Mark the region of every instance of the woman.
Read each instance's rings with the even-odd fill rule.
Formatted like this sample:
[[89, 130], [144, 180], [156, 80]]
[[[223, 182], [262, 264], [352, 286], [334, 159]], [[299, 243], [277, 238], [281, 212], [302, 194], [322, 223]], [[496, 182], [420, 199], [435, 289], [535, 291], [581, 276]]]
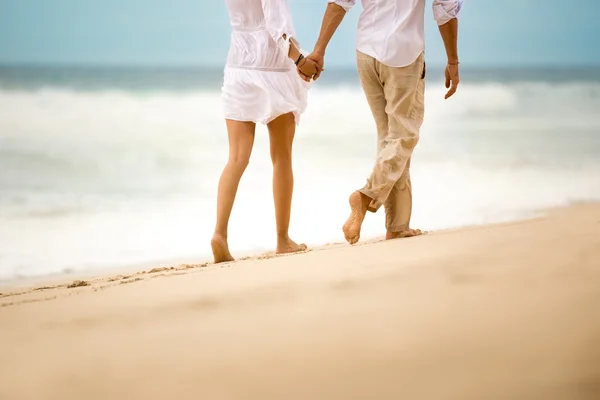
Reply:
[[306, 250], [306, 245], [293, 242], [288, 235], [293, 187], [292, 154], [292, 144], [300, 115], [305, 111], [308, 85], [300, 76], [312, 77], [320, 68], [310, 60], [304, 59], [296, 40], [289, 8], [284, 0], [226, 0], [233, 30], [222, 90], [222, 97], [229, 141], [229, 160], [221, 175], [218, 191], [216, 228], [211, 243], [215, 263], [234, 260], [228, 248], [228, 223], [239, 183], [249, 161], [253, 146], [256, 123], [267, 124], [270, 138], [270, 149], [273, 166], [273, 192], [275, 208], [277, 233], [277, 254]]

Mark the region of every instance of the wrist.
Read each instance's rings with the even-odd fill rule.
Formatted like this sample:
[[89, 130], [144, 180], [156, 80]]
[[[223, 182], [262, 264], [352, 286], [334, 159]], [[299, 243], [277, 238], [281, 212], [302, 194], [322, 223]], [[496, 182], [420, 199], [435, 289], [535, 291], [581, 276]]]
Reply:
[[324, 46], [316, 45], [313, 50], [312, 54], [318, 55], [322, 57], [326, 56], [325, 55], [326, 48]]
[[296, 62], [298, 58], [301, 54], [299, 50], [294, 47], [296, 46], [290, 46], [290, 51], [289, 49], [288, 57], [293, 60], [292, 61]]
[[452, 65], [458, 65], [459, 63], [459, 62], [458, 58], [449, 58], [448, 57], [447, 64]]

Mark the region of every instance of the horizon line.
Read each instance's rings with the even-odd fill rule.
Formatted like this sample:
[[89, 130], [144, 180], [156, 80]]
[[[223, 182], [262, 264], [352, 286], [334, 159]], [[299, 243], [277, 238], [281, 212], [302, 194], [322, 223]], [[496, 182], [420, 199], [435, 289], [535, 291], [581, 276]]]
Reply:
[[[224, 64], [181, 63], [173, 64], [129, 63], [56, 62], [12, 62], [0, 61], [0, 68], [69, 68], [92, 69], [131, 69], [144, 70], [179, 69], [183, 70], [188, 69], [211, 69], [215, 70], [225, 68]], [[591, 69], [600, 69], [600, 64], [585, 63], [577, 64], [554, 64], [532, 63], [515, 64], [509, 63], [501, 65], [497, 64], [470, 64], [462, 62], [460, 68], [471, 70], [512, 70], [516, 69], [525, 70], [531, 69], [538, 70]], [[353, 70], [357, 67], [353, 64], [329, 65], [329, 69], [340, 70]], [[444, 69], [445, 63], [428, 63], [428, 67], [435, 69]]]

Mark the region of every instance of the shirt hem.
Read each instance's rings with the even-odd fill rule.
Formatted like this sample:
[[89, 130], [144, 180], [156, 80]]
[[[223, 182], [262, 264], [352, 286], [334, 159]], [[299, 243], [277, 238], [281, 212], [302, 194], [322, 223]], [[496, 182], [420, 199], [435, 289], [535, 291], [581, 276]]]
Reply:
[[418, 52], [411, 61], [407, 63], [403, 63], [399, 64], [390, 62], [377, 56], [375, 51], [370, 47], [357, 46], [355, 51], [362, 53], [375, 59], [382, 64], [389, 67], [394, 68], [399, 68], [406, 67], [413, 64], [419, 57], [423, 52], [424, 54], [424, 49]]

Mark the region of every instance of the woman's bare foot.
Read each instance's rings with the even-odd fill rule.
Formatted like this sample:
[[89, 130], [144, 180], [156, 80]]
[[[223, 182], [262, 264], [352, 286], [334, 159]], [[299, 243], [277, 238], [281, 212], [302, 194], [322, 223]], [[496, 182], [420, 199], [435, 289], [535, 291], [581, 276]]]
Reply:
[[424, 232], [418, 229], [408, 229], [398, 232], [387, 232], [386, 235], [386, 240], [387, 240], [412, 237], [422, 235], [424, 234]]
[[286, 254], [304, 251], [307, 250], [307, 246], [304, 244], [298, 244], [296, 243], [288, 237], [279, 238], [277, 243], [276, 254]]
[[359, 241], [361, 229], [367, 210], [368, 204], [372, 200], [358, 191], [355, 191], [350, 195], [349, 200], [351, 211], [350, 215], [343, 227], [343, 230], [345, 237], [349, 244], [353, 245]]
[[217, 263], [228, 262], [235, 261], [231, 254], [228, 247], [227, 239], [222, 236], [215, 234], [211, 241], [211, 246], [214, 258], [214, 262]]

